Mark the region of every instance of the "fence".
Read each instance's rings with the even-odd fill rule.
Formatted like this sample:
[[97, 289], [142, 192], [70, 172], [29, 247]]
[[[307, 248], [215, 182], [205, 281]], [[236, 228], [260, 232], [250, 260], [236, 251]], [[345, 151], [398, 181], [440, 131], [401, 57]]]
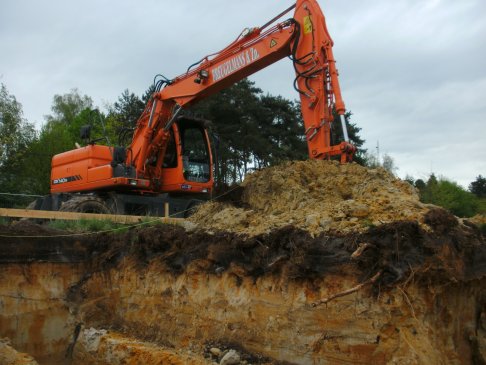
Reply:
[[169, 214], [169, 203], [164, 203], [164, 217], [134, 216], [128, 215], [106, 214], [85, 213], [52, 211], [34, 210], [27, 209], [29, 204], [33, 202], [36, 198], [43, 197], [39, 195], [6, 193], [0, 193], [0, 218], [9, 220], [19, 218], [44, 219], [73, 220], [88, 219], [107, 220], [115, 223], [130, 224], [143, 222], [148, 220], [153, 221], [160, 221], [164, 223], [175, 224], [180, 224], [185, 220], [180, 218], [172, 218]]
[[1, 192], [0, 195], [0, 208], [9, 208], [18, 209], [27, 208], [27, 206], [38, 198], [43, 196], [39, 195], [27, 194], [9, 193], [5, 193]]

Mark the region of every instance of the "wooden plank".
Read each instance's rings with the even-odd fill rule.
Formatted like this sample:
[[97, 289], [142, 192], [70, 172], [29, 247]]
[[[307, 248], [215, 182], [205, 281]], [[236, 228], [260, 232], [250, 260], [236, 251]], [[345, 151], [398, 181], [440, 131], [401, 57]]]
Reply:
[[147, 220], [154, 221], [158, 220], [164, 223], [173, 224], [181, 224], [185, 220], [181, 218], [153, 217], [147, 216], [114, 215], [110, 214], [83, 213], [71, 212], [50, 211], [36, 210], [0, 208], [0, 216], [7, 217], [23, 218], [44, 219], [78, 220], [82, 219], [86, 219], [109, 220], [116, 223], [129, 224], [140, 223]]

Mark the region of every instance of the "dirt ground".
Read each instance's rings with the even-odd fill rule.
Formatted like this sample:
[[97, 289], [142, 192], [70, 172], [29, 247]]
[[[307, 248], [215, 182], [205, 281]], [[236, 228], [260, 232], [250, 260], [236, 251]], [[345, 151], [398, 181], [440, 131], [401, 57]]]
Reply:
[[192, 220], [198, 228], [189, 230], [173, 226], [137, 227], [125, 233], [55, 238], [48, 237], [60, 233], [26, 222], [0, 227], [0, 235], [44, 235], [33, 240], [12, 237], [0, 239], [0, 336], [10, 337], [15, 348], [33, 355], [42, 364], [129, 364], [167, 364], [486, 364], [486, 243], [479, 227], [468, 220], [460, 220], [443, 209], [420, 203], [415, 189], [381, 169], [369, 170], [354, 164], [344, 165], [320, 161], [292, 162], [254, 173], [245, 181], [239, 198], [230, 203], [213, 202], [201, 206]]

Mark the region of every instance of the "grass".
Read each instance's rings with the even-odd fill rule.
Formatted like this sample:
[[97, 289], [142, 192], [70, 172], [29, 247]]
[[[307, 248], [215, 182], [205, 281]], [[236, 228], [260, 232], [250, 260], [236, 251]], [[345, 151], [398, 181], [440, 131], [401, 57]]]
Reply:
[[82, 232], [94, 232], [110, 230], [116, 229], [120, 229], [120, 231], [125, 231], [129, 228], [127, 226], [122, 224], [118, 224], [108, 220], [86, 219], [79, 220], [51, 220], [47, 225], [51, 228], [65, 231]]
[[8, 225], [10, 223], [10, 219], [7, 217], [0, 217], [0, 225]]
[[136, 223], [129, 225], [119, 223], [115, 223], [109, 220], [90, 219], [72, 220], [52, 220], [48, 222], [47, 226], [54, 229], [75, 232], [95, 232], [111, 230], [118, 230], [115, 232], [126, 232], [130, 226], [137, 225], [145, 227], [149, 227], [165, 225], [168, 224], [152, 217], [145, 217], [140, 223]]
[[369, 228], [374, 228], [375, 226], [370, 219], [363, 219], [361, 222], [362, 226]]

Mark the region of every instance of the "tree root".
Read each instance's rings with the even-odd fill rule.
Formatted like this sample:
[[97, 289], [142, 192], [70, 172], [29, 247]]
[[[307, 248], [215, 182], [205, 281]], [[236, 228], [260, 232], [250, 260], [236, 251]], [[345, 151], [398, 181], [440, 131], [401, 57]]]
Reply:
[[326, 304], [331, 301], [337, 298], [345, 296], [353, 293], [359, 290], [365, 286], [371, 284], [372, 284], [378, 280], [382, 273], [382, 271], [377, 272], [373, 277], [366, 281], [352, 288], [342, 292], [338, 293], [326, 298], [320, 300], [311, 304], [312, 308], [322, 304]]

